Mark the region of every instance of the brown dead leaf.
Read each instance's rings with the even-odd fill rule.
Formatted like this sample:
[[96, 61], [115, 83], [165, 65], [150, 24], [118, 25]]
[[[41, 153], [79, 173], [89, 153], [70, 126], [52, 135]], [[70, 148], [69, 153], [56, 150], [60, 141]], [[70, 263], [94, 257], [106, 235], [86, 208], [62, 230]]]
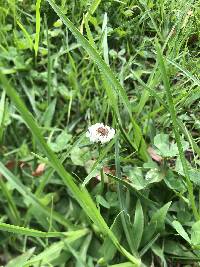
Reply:
[[160, 155], [157, 154], [155, 150], [151, 147], [147, 147], [149, 148], [147, 150], [152, 159], [155, 160], [155, 161], [160, 163], [163, 159]]
[[[21, 168], [21, 169], [30, 165], [25, 162], [21, 161], [9, 160], [11, 161], [8, 161], [5, 165], [6, 168], [10, 170], [13, 170], [15, 168]], [[2, 177], [2, 175], [0, 172], [0, 177]]]
[[40, 176], [44, 173], [45, 169], [45, 163], [40, 163], [37, 167], [35, 171], [32, 172], [32, 175], [36, 177]]
[[[106, 167], [103, 167], [103, 170], [105, 174], [108, 174], [115, 175], [115, 170], [108, 167], [109, 166], [104, 166]], [[99, 172], [98, 176], [97, 174], [95, 178], [99, 181], [101, 181], [101, 176]]]

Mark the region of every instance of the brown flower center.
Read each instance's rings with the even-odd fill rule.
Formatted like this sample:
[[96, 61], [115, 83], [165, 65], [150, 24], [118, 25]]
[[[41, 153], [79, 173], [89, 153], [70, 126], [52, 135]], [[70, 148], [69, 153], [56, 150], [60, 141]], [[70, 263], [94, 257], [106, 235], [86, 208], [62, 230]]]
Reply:
[[98, 134], [100, 134], [102, 136], [107, 136], [109, 131], [108, 130], [108, 129], [101, 127], [100, 126], [97, 130]]

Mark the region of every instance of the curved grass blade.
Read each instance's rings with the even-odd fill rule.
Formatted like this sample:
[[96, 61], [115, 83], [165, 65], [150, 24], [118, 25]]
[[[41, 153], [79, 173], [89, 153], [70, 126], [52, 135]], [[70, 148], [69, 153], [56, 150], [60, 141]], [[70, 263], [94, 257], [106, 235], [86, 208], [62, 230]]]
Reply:
[[194, 82], [196, 86], [197, 85], [200, 86], [200, 80], [193, 75], [187, 70], [185, 69], [177, 63], [172, 60], [171, 60], [167, 58], [166, 60], [171, 64], [181, 71], [184, 75]]

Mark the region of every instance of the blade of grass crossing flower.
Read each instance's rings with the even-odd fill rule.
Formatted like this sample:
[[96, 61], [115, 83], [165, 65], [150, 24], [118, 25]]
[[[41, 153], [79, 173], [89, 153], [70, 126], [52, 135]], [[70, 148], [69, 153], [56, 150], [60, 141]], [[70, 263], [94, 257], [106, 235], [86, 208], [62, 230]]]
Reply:
[[169, 107], [169, 111], [171, 116], [174, 134], [175, 134], [175, 138], [177, 143], [179, 154], [183, 168], [183, 170], [185, 175], [189, 197], [190, 204], [195, 218], [198, 221], [200, 219], [195, 202], [195, 199], [193, 191], [193, 185], [190, 180], [188, 168], [183, 149], [179, 132], [179, 126], [173, 101], [173, 99], [168, 78], [166, 69], [160, 46], [157, 41], [156, 47], [157, 45], [157, 51], [158, 61], [160, 68], [161, 74], [166, 92], [168, 105]]
[[52, 166], [58, 174], [62, 179], [64, 183], [70, 190], [73, 194], [75, 198], [80, 205], [93, 222], [97, 225], [102, 233], [110, 237], [110, 238], [121, 253], [138, 266], [139, 266], [141, 260], [133, 256], [125, 249], [121, 246], [117, 239], [108, 226], [104, 220], [92, 199], [85, 188], [79, 188], [75, 183], [72, 176], [67, 172], [57, 157], [47, 144], [43, 136], [39, 127], [33, 117], [31, 113], [29, 112], [17, 93], [10, 85], [4, 75], [0, 72], [0, 80], [2, 83], [3, 87], [7, 94], [11, 99], [20, 113], [22, 117], [31, 131], [36, 140], [37, 140], [38, 144], [44, 152], [48, 158]]
[[41, 1], [43, 0], [36, 0], [36, 28], [35, 41], [34, 45], [35, 55], [37, 57], [39, 45], [39, 41], [40, 29], [41, 24], [40, 21], [40, 9]]
[[87, 39], [84, 38], [84, 37], [74, 25], [64, 14], [60, 8], [51, 0], [47, 0], [53, 9], [57, 14], [59, 17], [67, 27], [70, 30], [77, 40], [87, 52], [93, 60], [98, 66], [102, 73], [108, 81], [108, 82], [112, 84], [113, 87], [119, 95], [121, 100], [126, 108], [130, 117], [131, 122], [133, 126], [134, 134], [134, 140], [138, 150], [143, 160], [147, 160], [148, 156], [147, 157], [146, 146], [145, 141], [142, 134], [142, 131], [132, 115], [132, 108], [127, 96], [125, 89], [123, 88], [112, 71], [109, 67], [104, 61], [94, 47], [90, 45], [90, 44]]

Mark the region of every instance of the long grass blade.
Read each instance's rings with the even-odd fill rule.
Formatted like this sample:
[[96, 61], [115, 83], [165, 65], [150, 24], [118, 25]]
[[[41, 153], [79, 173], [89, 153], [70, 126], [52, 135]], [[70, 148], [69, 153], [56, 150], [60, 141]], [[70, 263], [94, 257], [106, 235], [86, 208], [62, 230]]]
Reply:
[[187, 163], [185, 157], [184, 152], [181, 141], [179, 130], [179, 126], [175, 109], [172, 95], [166, 69], [164, 61], [160, 47], [158, 43], [157, 44], [157, 50], [158, 60], [162, 77], [165, 89], [166, 90], [167, 100], [172, 121], [173, 129], [175, 136], [182, 165], [186, 180], [190, 203], [194, 216], [197, 221], [200, 219], [200, 215], [199, 215], [196, 207], [194, 194], [193, 191], [193, 185], [190, 180], [189, 172]]
[[35, 55], [37, 57], [39, 45], [40, 29], [41, 24], [40, 21], [40, 11], [41, 1], [43, 0], [36, 0], [36, 28], [35, 41], [34, 45]]
[[88, 233], [88, 229], [79, 230], [75, 231], [63, 232], [44, 232], [33, 229], [17, 226], [0, 222], [0, 230], [3, 231], [9, 232], [20, 235], [33, 236], [33, 237], [50, 238], [65, 237], [69, 236], [73, 233], [75, 232], [79, 233], [84, 234]]
[[[125, 198], [123, 194], [122, 187], [120, 183], [118, 183], [117, 191], [118, 193], [118, 198], [120, 206], [121, 211], [120, 215], [122, 224], [127, 241], [132, 252], [133, 253], [135, 254], [133, 241], [132, 241], [131, 237], [130, 228], [130, 224], [127, 219], [127, 215], [126, 213], [127, 207], [125, 207]], [[118, 138], [116, 138], [115, 147], [115, 157], [116, 173], [118, 178], [120, 179], [122, 178], [121, 173], [120, 163], [119, 156], [119, 147]]]

